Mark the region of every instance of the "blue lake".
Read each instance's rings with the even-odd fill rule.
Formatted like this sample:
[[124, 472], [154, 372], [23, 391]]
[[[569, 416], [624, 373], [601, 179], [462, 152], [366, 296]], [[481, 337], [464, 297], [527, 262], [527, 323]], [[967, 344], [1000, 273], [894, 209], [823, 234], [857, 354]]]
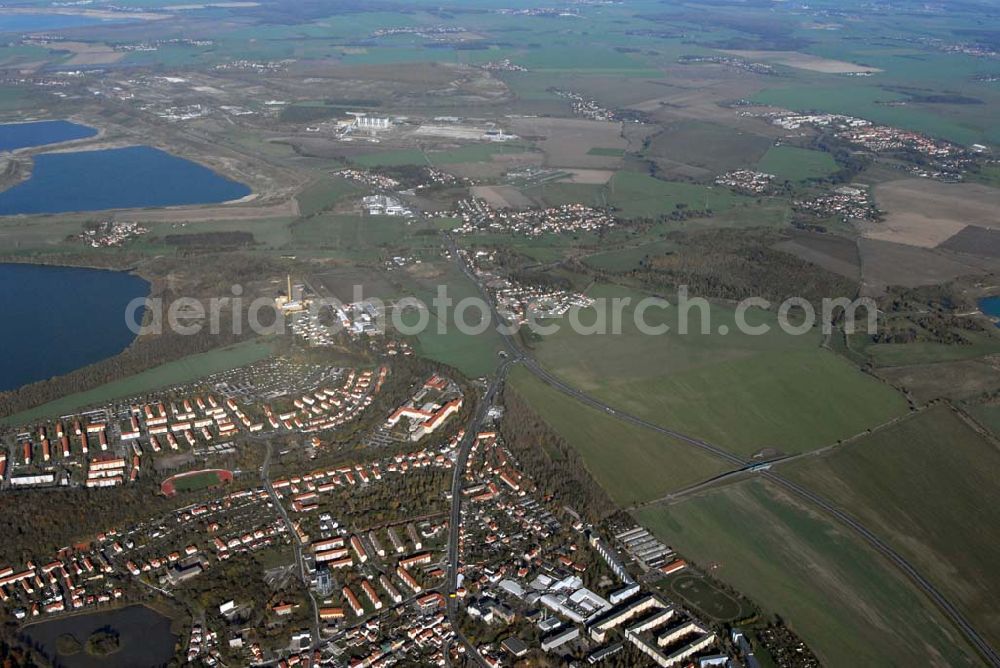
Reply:
[[[992, 317], [1000, 319], [1000, 296], [994, 296], [981, 299], [978, 303], [979, 309], [985, 314]], [[1000, 326], [999, 322], [996, 326]]]
[[144, 279], [122, 272], [47, 266], [0, 263], [0, 311], [4, 317], [4, 327], [0, 329], [0, 392], [62, 374], [118, 354], [133, 342], [134, 336], [125, 324], [125, 309], [132, 299], [148, 296], [149, 284]]
[[148, 146], [135, 146], [115, 149], [43, 154], [35, 156], [32, 174], [28, 180], [0, 193], [0, 215], [59, 213], [125, 208], [138, 208], [217, 203], [242, 198], [252, 192], [246, 185], [230, 180], [201, 165]]
[[12, 151], [18, 149], [92, 137], [97, 134], [97, 129], [63, 120], [52, 120], [21, 123], [0, 124], [0, 151]]

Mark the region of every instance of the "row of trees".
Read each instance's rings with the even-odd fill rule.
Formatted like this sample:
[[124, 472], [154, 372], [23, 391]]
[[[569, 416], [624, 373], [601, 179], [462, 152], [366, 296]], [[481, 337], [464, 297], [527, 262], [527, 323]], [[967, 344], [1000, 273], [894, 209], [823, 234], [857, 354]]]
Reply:
[[603, 518], [615, 512], [617, 507], [604, 490], [594, 481], [576, 450], [570, 445], [510, 386], [505, 386], [502, 398], [505, 412], [500, 431], [507, 445], [535, 481], [542, 493], [547, 496], [554, 496], [566, 505], [573, 508], [591, 522], [598, 523]]

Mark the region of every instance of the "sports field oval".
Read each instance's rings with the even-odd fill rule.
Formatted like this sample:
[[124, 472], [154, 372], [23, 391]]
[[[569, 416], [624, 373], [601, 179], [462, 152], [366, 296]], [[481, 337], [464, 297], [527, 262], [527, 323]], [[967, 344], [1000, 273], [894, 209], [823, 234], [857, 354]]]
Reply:
[[216, 487], [220, 487], [229, 483], [233, 480], [233, 471], [221, 469], [206, 469], [177, 474], [161, 482], [161, 492], [166, 496], [173, 496], [180, 492], [197, 491]]

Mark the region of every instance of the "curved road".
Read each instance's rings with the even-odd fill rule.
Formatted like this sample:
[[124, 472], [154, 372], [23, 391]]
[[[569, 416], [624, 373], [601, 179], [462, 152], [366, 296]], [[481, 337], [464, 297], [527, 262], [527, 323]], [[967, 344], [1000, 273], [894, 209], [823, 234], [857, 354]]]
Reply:
[[[1000, 668], [1000, 655], [943, 593], [928, 580], [904, 557], [856, 519], [827, 500], [802, 486], [772, 472], [762, 472], [764, 478], [827, 512], [845, 526], [853, 530], [915, 584], [929, 598], [991, 666]], [[544, 383], [585, 404], [631, 424], [660, 433], [704, 451], [740, 467], [745, 467], [749, 462], [711, 443], [667, 428], [614, 408], [565, 383], [543, 368], [531, 357], [524, 352], [515, 338], [501, 331], [502, 337], [512, 357], [511, 361], [519, 361], [534, 375]], [[497, 323], [505, 322], [498, 312], [488, 292], [464, 261], [453, 238], [446, 236], [454, 260], [466, 275], [476, 286], [491, 310], [492, 316]], [[502, 367], [505, 372], [508, 362]]]

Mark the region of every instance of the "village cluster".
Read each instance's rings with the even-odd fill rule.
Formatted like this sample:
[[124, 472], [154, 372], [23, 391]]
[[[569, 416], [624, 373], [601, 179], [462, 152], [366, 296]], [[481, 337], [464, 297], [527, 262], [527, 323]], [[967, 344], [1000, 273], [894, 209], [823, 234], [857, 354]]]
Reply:
[[571, 108], [576, 115], [592, 120], [601, 121], [611, 121], [618, 120], [615, 112], [602, 106], [594, 100], [586, 97], [578, 93], [561, 89], [554, 88], [549, 91], [561, 98], [568, 99], [571, 103]]
[[715, 180], [715, 184], [724, 186], [740, 192], [755, 194], [763, 194], [768, 192], [771, 188], [775, 175], [746, 169], [732, 171], [719, 176]]
[[240, 59], [217, 65], [213, 68], [217, 71], [230, 71], [264, 73], [272, 73], [282, 71], [295, 62], [293, 59], [286, 59], [270, 61], [259, 61], [244, 59]]
[[120, 222], [112, 220], [104, 220], [84, 225], [84, 230], [75, 238], [94, 248], [115, 247], [121, 246], [128, 241], [149, 233], [149, 229], [137, 222]]
[[333, 173], [334, 175], [363, 185], [374, 190], [381, 191], [392, 191], [400, 188], [400, 182], [396, 179], [367, 170], [348, 168]]
[[496, 250], [477, 250], [471, 253], [463, 249], [459, 251], [463, 260], [480, 281], [487, 287], [499, 313], [511, 322], [519, 325], [545, 318], [558, 318], [563, 316], [573, 308], [587, 308], [593, 305], [593, 299], [581, 293], [556, 287], [527, 284], [504, 275], [497, 265]]
[[490, 232], [530, 236], [579, 232], [600, 232], [615, 226], [617, 222], [616, 218], [607, 212], [580, 204], [569, 204], [556, 207], [518, 211], [492, 208], [484, 199], [472, 198], [459, 201], [456, 215], [463, 223], [453, 231], [459, 234], [470, 234]]
[[523, 72], [528, 71], [526, 67], [513, 63], [510, 59], [506, 58], [500, 60], [490, 61], [482, 65], [482, 68], [487, 71], [496, 72]]
[[822, 217], [835, 216], [843, 220], [877, 221], [881, 214], [871, 199], [868, 189], [862, 185], [845, 185], [828, 192], [809, 199], [797, 200], [793, 202], [793, 206], [798, 210]]
[[678, 62], [682, 64], [715, 64], [733, 68], [756, 74], [767, 75], [771, 75], [775, 74], [773, 66], [763, 63], [749, 61], [735, 56], [693, 56], [689, 55], [678, 58]]
[[797, 130], [806, 125], [830, 130], [837, 138], [877, 154], [913, 155], [918, 157], [920, 162], [910, 167], [914, 175], [948, 181], [961, 180], [963, 171], [975, 164], [977, 156], [987, 150], [985, 146], [975, 144], [968, 148], [946, 141], [932, 138], [921, 133], [873, 123], [865, 119], [837, 114], [800, 114], [782, 111], [764, 114], [774, 124], [788, 130]]

